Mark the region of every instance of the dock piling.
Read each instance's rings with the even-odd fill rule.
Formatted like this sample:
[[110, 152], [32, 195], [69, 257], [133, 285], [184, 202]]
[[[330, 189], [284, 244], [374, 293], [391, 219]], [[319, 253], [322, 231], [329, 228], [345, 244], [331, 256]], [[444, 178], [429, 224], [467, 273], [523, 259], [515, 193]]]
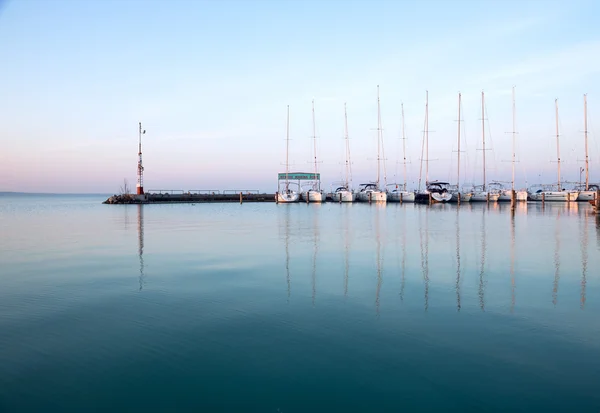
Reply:
[[431, 191], [428, 195], [429, 201], [429, 205], [432, 205], [433, 201]]
[[513, 190], [511, 192], [511, 209], [513, 209], [514, 210], [516, 206], [516, 192], [517, 191]]
[[595, 198], [595, 208], [596, 214], [600, 214], [600, 189], [596, 191]]
[[342, 203], [342, 194], [340, 191], [339, 196], [339, 203]]
[[404, 193], [400, 192], [400, 204], [404, 203], [403, 202], [403, 194]]
[[241, 205], [243, 202], [243, 195], [241, 191], [239, 194], [239, 199]]
[[457, 205], [460, 205], [461, 201], [461, 196], [460, 191], [457, 195]]
[[278, 203], [278, 192], [276, 192], [275, 195], [275, 201], [277, 205]]
[[373, 202], [372, 201], [372, 192], [369, 192], [369, 203]]
[[545, 205], [545, 194], [546, 193], [542, 192], [542, 207], [546, 206]]

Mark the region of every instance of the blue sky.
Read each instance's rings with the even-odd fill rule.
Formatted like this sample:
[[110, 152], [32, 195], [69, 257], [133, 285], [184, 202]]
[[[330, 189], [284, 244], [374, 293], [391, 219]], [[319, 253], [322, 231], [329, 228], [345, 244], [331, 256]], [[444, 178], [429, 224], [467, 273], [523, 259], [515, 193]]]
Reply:
[[324, 187], [341, 178], [344, 144], [343, 104], [347, 101], [354, 184], [375, 178], [377, 109], [376, 86], [380, 85], [387, 181], [402, 180], [400, 126], [400, 104], [405, 103], [409, 183], [418, 181], [426, 89], [429, 93], [430, 178], [456, 181], [457, 92], [463, 95], [463, 182], [481, 182], [481, 90], [486, 95], [488, 178], [510, 180], [511, 130], [511, 86], [516, 85], [518, 185], [556, 181], [554, 99], [558, 97], [564, 180], [578, 181], [583, 151], [583, 93], [587, 93], [592, 180], [600, 181], [600, 31], [597, 27], [600, 4], [594, 1], [241, 1], [48, 1], [43, 0], [4, 1], [0, 7], [0, 91], [0, 190], [56, 192], [116, 192], [125, 177], [135, 185], [138, 121], [148, 130], [144, 138], [145, 188], [276, 190], [276, 173], [284, 169], [286, 104], [291, 106], [290, 159], [294, 170], [311, 170], [311, 100], [315, 98], [319, 165]]

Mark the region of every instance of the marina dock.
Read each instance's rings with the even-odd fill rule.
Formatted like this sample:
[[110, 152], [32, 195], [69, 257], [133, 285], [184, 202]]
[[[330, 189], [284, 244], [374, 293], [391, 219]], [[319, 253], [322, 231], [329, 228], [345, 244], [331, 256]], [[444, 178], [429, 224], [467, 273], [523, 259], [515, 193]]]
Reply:
[[222, 194], [220, 191], [202, 192], [187, 192], [173, 191], [150, 192], [143, 194], [129, 194], [113, 195], [103, 202], [105, 204], [149, 204], [172, 203], [190, 203], [241, 202], [275, 202], [275, 194], [259, 193], [255, 191], [242, 191], [238, 192], [230, 191], [224, 191]]

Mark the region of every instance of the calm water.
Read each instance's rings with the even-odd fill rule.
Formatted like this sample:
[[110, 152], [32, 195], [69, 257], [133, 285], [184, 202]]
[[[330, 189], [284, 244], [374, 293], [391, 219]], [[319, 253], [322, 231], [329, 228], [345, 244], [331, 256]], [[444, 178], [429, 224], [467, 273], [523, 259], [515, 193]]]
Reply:
[[600, 411], [600, 222], [588, 205], [521, 205], [512, 218], [508, 206], [451, 205], [319, 205], [231, 204], [120, 206], [101, 205], [102, 196], [0, 196], [0, 412], [52, 411], [337, 412], [462, 411]]

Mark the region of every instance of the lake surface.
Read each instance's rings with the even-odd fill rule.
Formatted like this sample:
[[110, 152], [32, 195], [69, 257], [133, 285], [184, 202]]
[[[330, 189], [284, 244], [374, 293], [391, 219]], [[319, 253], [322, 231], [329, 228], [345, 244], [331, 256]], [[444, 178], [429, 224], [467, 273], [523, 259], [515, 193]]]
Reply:
[[356, 204], [290, 205], [258, 204], [101, 205], [105, 196], [66, 196], [0, 195], [0, 412], [91, 412], [128, 411], [243, 412], [558, 411], [599, 412], [600, 403], [600, 221], [588, 204], [521, 204], [513, 216], [508, 205], [374, 205]]

